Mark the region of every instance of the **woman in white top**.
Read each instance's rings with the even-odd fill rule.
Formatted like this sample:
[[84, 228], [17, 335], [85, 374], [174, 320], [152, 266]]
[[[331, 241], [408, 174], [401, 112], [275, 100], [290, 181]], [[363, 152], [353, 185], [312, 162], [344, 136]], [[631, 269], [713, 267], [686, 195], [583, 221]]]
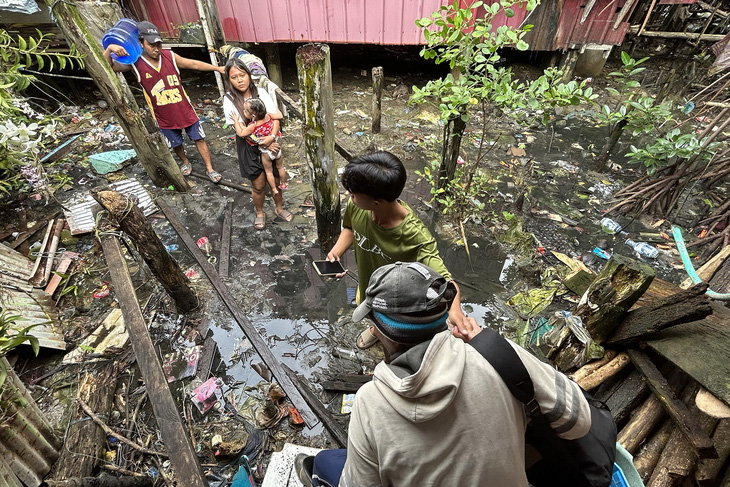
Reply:
[[[223, 99], [223, 107], [226, 123], [233, 126], [236, 130], [236, 144], [239, 166], [242, 176], [250, 180], [252, 185], [252, 196], [256, 212], [254, 227], [258, 230], [265, 228], [266, 216], [263, 210], [267, 180], [261, 160], [262, 154], [258, 147], [250, 145], [239, 135], [250, 121], [244, 118], [244, 102], [250, 98], [258, 98], [263, 101], [272, 119], [281, 120], [283, 116], [267, 92], [258, 89], [252, 80], [250, 70], [240, 58], [233, 58], [228, 61], [225, 67], [225, 73], [224, 80], [227, 92]], [[289, 211], [283, 208], [283, 200], [281, 192], [273, 194], [276, 216], [286, 221], [291, 221], [293, 216]], [[280, 148], [274, 136], [268, 136], [258, 141], [258, 145], [277, 152]]]

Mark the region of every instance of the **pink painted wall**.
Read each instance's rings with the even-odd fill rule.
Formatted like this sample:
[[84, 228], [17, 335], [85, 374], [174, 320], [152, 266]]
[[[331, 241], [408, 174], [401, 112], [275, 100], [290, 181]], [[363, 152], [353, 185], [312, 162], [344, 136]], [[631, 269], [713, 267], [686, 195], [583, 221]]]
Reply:
[[230, 41], [263, 42], [305, 42], [398, 44], [420, 44], [424, 41], [419, 30], [415, 25], [415, 20], [429, 15], [449, 0], [237, 0], [217, 0], [218, 11], [226, 38]]
[[[451, 0], [215, 0], [226, 41], [233, 42], [314, 42], [401, 45], [418, 45], [423, 43], [422, 33], [415, 25], [415, 19], [428, 16]], [[617, 12], [626, 0], [597, 0], [584, 24], [578, 21], [589, 0], [543, 0], [543, 4], [553, 3], [560, 20], [538, 21], [548, 5], [541, 5], [527, 21], [542, 31], [542, 40], [531, 47], [537, 50], [564, 50], [572, 46], [588, 43], [619, 45], [623, 40], [629, 24], [624, 20], [615, 31], [612, 26]], [[148, 20], [156, 24], [165, 37], [178, 37], [177, 25], [200, 20], [194, 0], [129, 0], [141, 20], [146, 9]], [[517, 28], [526, 17], [526, 8], [515, 5], [515, 16], [509, 18], [500, 13], [495, 19], [494, 26], [506, 24]], [[459, 0], [462, 5], [470, 4], [475, 0]], [[665, 1], [694, 1], [690, 0], [660, 0]], [[475, 14], [483, 13], [483, 6]]]

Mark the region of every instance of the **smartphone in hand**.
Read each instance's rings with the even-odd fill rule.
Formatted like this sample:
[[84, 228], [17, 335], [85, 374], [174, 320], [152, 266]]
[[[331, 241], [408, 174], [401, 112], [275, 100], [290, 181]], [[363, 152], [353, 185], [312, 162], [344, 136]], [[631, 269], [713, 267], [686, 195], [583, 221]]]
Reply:
[[332, 262], [325, 260], [321, 260], [317, 261], [313, 261], [313, 265], [316, 271], [320, 276], [327, 277], [332, 277], [345, 272], [345, 269], [339, 261]]

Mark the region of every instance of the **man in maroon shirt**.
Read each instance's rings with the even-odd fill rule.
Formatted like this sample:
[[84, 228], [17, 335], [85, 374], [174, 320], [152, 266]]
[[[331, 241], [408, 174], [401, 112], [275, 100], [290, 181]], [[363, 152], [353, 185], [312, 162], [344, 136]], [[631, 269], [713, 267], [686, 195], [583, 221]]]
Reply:
[[104, 56], [116, 72], [133, 70], [144, 90], [145, 98], [160, 129], [170, 146], [182, 161], [181, 172], [186, 176], [191, 173], [192, 167], [185, 154], [182, 136], [183, 129], [194, 143], [205, 164], [208, 176], [215, 184], [220, 181], [221, 175], [212, 168], [209, 150], [202, 127], [181, 82], [179, 68], [193, 69], [200, 71], [212, 71], [225, 72], [224, 66], [215, 66], [201, 61], [184, 58], [167, 49], [162, 49], [162, 41], [158, 29], [148, 21], [138, 22], [139, 41], [142, 46], [142, 56], [132, 65], [119, 63], [112, 58], [112, 54], [118, 57], [127, 56], [126, 50], [120, 45], [110, 44], [104, 52]]

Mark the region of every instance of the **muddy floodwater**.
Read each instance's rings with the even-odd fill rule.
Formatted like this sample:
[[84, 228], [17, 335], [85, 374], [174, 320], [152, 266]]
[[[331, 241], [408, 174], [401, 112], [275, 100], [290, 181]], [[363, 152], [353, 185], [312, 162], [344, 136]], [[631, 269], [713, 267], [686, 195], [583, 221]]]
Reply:
[[[664, 231], [669, 227], [646, 217], [636, 219], [613, 215], [628, 235], [613, 235], [603, 232], [599, 222], [613, 202], [613, 193], [643, 175], [641, 168], [630, 165], [623, 156], [631, 138], [621, 139], [609, 169], [601, 173], [594, 171], [594, 161], [609, 132], [596, 119], [594, 105], [561, 108], [546, 127], [534, 121], [519, 125], [506, 115], [488, 115], [486, 136], [480, 128], [486, 114], [475, 110], [462, 143], [462, 161], [474, 163], [482, 137], [491, 150], [479, 167], [488, 187], [479, 197], [485, 208], [464, 219], [466, 242], [457, 221], [444, 217], [431, 198], [429, 185], [415, 174], [440, 155], [443, 124], [434, 105], [408, 105], [411, 85], [423, 85], [438, 73], [428, 72], [419, 64], [385, 67], [382, 133], [373, 136], [370, 127], [372, 61], [333, 59], [333, 78], [336, 135], [355, 155], [374, 149], [389, 150], [401, 158], [409, 173], [403, 198], [434, 233], [442, 257], [461, 290], [464, 313], [518, 341], [525, 336], [526, 325], [554, 311], [571, 309], [578, 297], [563, 289], [550, 296], [550, 303], [507, 304], [516, 294], [556, 284], [554, 251], [582, 262], [597, 273], [606, 262], [593, 249], [640, 258], [624, 243], [627, 236]], [[300, 120], [290, 117], [284, 122], [281, 145], [290, 188], [284, 191], [284, 207], [295, 215], [290, 223], [276, 218], [269, 193], [264, 206], [267, 219], [264, 230], [254, 230], [254, 207], [249, 193], [190, 177], [191, 191], [181, 194], [152, 186], [139, 163], [107, 176], [98, 175], [81, 161], [64, 168], [75, 181], [56, 196], [62, 201], [94, 187], [127, 177], [137, 179], [156, 198], [165, 200], [193, 239], [209, 238], [208, 261], [219, 269], [225, 209], [232, 207], [229, 274], [221, 279], [279, 361], [308, 379], [331, 412], [346, 422], [347, 414], [341, 414], [344, 393], [325, 392], [319, 384], [340, 374], [367, 374], [383, 356], [379, 345], [360, 352], [354, 342], [365, 324], [351, 321], [358, 272], [351, 250], [342, 259], [349, 273], [342, 279], [324, 279], [315, 272], [311, 261], [324, 258], [329, 249], [319, 247]], [[206, 337], [216, 342], [218, 354], [209, 375], [221, 378], [225, 400], [252, 423], [267, 392], [267, 374], [247, 337], [162, 212], [149, 217], [155, 230], [201, 296], [201, 307], [185, 317], [176, 316], [170, 305], [158, 306], [165, 294], [128, 251], [127, 260], [158, 351], [165, 357], [181, 339], [181, 322], [198, 330], [198, 345]], [[251, 188], [239, 175], [232, 127], [226, 127], [212, 74], [184, 72], [182, 81], [203, 123], [214, 167], [225, 179]], [[90, 296], [109, 279], [103, 257], [91, 236], [67, 238], [63, 247], [97, 259], [73, 278], [78, 290], [60, 300], [61, 315], [79, 328], [93, 329], [114, 304], [114, 294], [94, 300]], [[285, 441], [319, 447], [331, 447], [321, 424], [312, 429], [291, 426], [285, 418], [270, 434], [275, 450]], [[647, 261], [659, 277], [678, 284], [686, 277], [673, 250], [662, 250], [658, 259]], [[702, 213], [703, 195], [689, 192], [674, 220], [690, 228]], [[194, 415], [198, 451], [211, 444], [211, 416]], [[285, 65], [283, 90], [298, 101], [295, 71]], [[186, 140], [186, 151], [196, 173], [204, 174], [204, 165], [193, 144]], [[115, 124], [110, 111], [93, 111], [90, 117], [103, 127]], [[197, 383], [184, 380], [173, 382], [175, 393], [189, 395]], [[538, 71], [530, 65], [513, 66], [521, 78], [535, 77]], [[595, 92], [601, 92], [607, 81], [594, 80]], [[340, 170], [346, 163], [336, 155]], [[348, 200], [342, 191], [342, 208]]]
[[[438, 150], [443, 127], [433, 106], [407, 106], [407, 87], [424, 82], [416, 76], [388, 75], [383, 106], [383, 133], [373, 136], [370, 132], [369, 108], [372, 100], [368, 77], [351, 68], [333, 70], [337, 136], [357, 154], [371, 147], [389, 150], [401, 157], [410, 175], [403, 197], [437, 236], [440, 253], [461, 288], [463, 309], [481, 324], [499, 329], [515, 339], [521, 317], [507, 302], [515, 293], [540, 286], [542, 273], [551, 263], [542, 256], [553, 249], [574, 258], [583, 258], [586, 264], [598, 272], [605, 261], [591, 252], [597, 246], [610, 253], [631, 254], [622, 237], [602, 233], [599, 222], [615, 191], [640, 174], [626, 164], [619, 146], [614, 168], [603, 175], [592, 171], [592, 163], [606, 136], [606, 129], [597, 125], [592, 106], [579, 106], [557, 114], [554, 127], [520, 126], [505, 121], [489, 134], [496, 143], [483, 169], [493, 183], [488, 208], [480, 215], [473, 215], [468, 222], [470, 257], [466, 253], [457, 228], [433, 209], [428, 186], [415, 175]], [[352, 252], [345, 254], [343, 263], [351, 272], [343, 279], [323, 279], [313, 270], [312, 261], [323, 258], [327, 251], [318, 246], [306, 163], [302, 146], [300, 121], [289, 118], [284, 128], [283, 150], [290, 188], [284, 192], [285, 207], [296, 215], [291, 223], [276, 219], [269, 194], [266, 201], [267, 225], [261, 232], [253, 228], [254, 212], [250, 194], [193, 178], [194, 187], [188, 194], [159, 193], [171, 204], [194, 240], [207, 236], [212, 244], [209, 260], [218, 266], [224, 212], [228, 204], [233, 206], [229, 276], [223, 279], [251, 322], [255, 325], [278, 359], [316, 384], [333, 374], [370, 372], [381, 355], [377, 346], [363, 353], [353, 345], [363, 325], [351, 322], [352, 302], [358, 275]], [[250, 394], [260, 398], [262, 378], [251, 365], [261, 362], [233, 317], [203, 275], [192, 278], [205, 303], [196, 320], [202, 336], [211, 335], [217, 344], [224, 367], [218, 372], [224, 379], [224, 394], [241, 406]], [[222, 125], [220, 108], [211, 103], [203, 113], [212, 120], [205, 125], [215, 167], [226, 179], [247, 185], [238, 175], [232, 130]], [[180, 248], [172, 252], [183, 268], [199, 269], [171, 226], [161, 217], [153, 222], [165, 245]], [[682, 280], [674, 254], [664, 253], [651, 263], [659, 277], [674, 281]], [[511, 226], [509, 214], [520, 218], [525, 238], [521, 247], [501, 240]], [[462, 146], [465, 160], [474, 157], [481, 132], [468, 130]], [[630, 233], [653, 231], [648, 220], [619, 219]], [[322, 395], [333, 412], [340, 412], [342, 393]], [[574, 300], [557, 296], [548, 310], [570, 309]], [[190, 92], [211, 90], [212, 84], [193, 80], [187, 88]], [[192, 145], [186, 145], [197, 172], [203, 167]], [[296, 85], [285, 82], [284, 90], [297, 99]], [[321, 432], [321, 426], [302, 433], [308, 438]], [[514, 205], [521, 196], [526, 198], [521, 213]], [[513, 155], [509, 148], [524, 148], [524, 155]], [[338, 157], [341, 168], [346, 162]]]

